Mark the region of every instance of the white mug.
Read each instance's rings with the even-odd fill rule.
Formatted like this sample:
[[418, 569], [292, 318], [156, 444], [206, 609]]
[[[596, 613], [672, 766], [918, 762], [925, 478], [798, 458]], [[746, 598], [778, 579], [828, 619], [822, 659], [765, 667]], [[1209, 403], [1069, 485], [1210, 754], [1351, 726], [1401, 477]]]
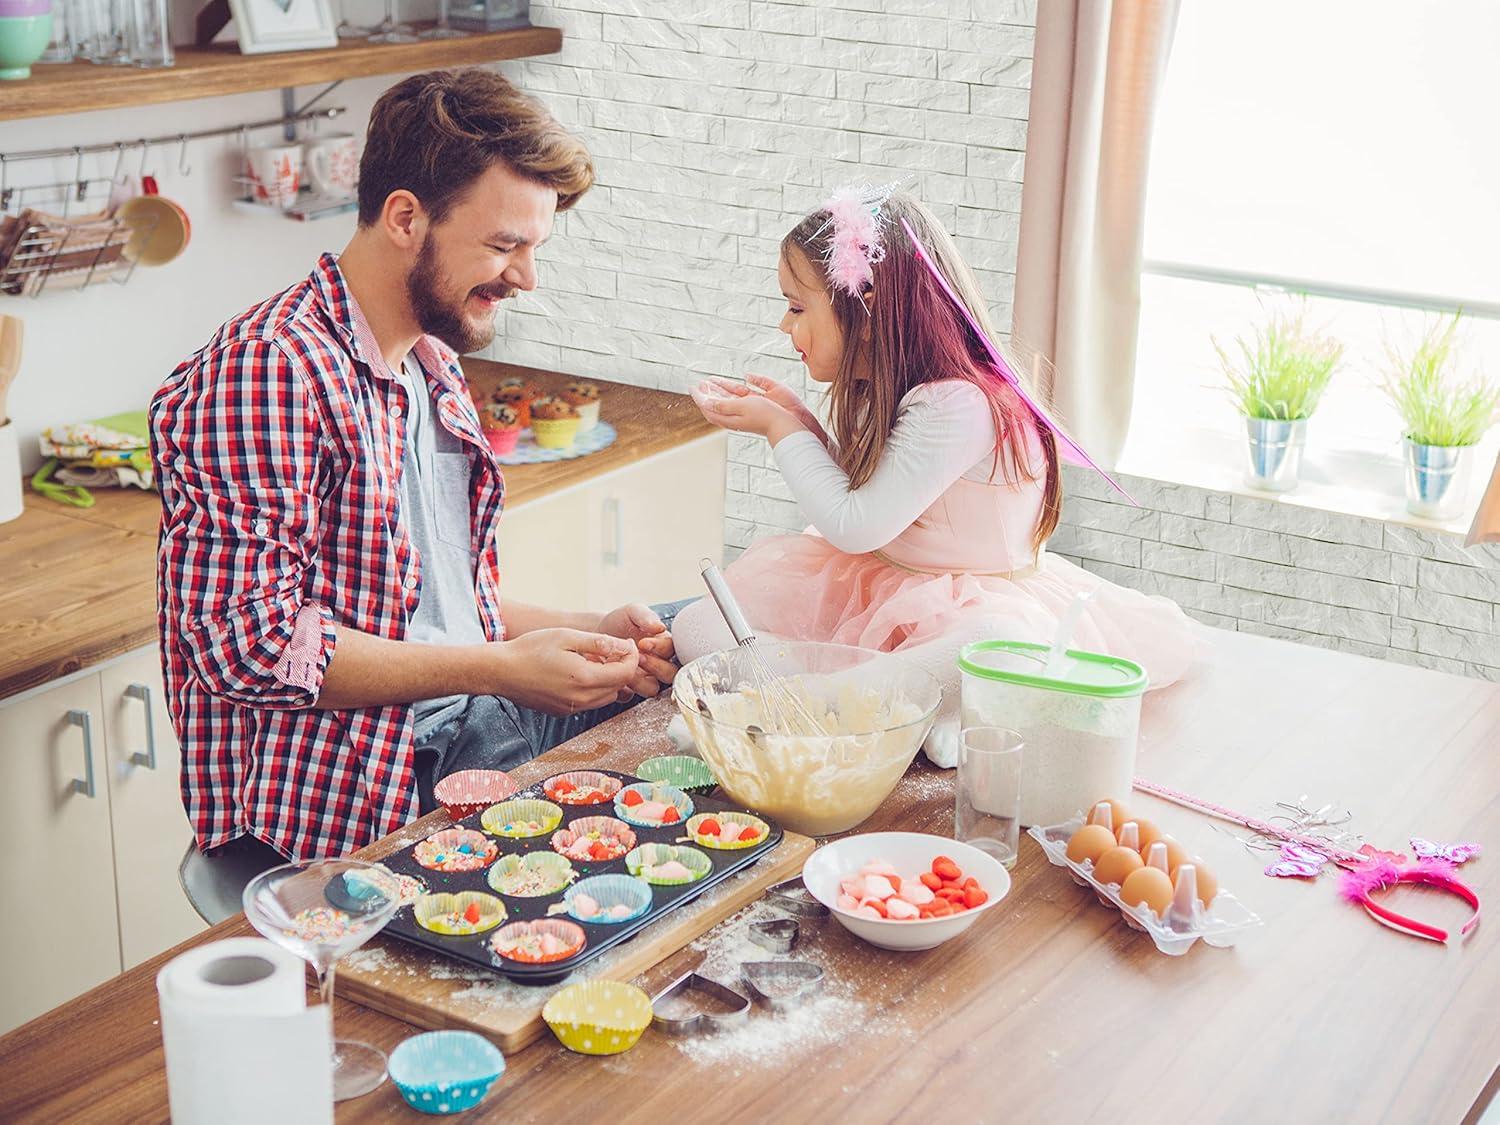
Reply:
[[304, 147], [308, 178], [313, 190], [320, 194], [338, 197], [351, 197], [356, 190], [359, 162], [358, 144], [356, 138], [346, 133], [309, 140]]
[[303, 156], [301, 146], [293, 142], [252, 148], [247, 153], [247, 174], [251, 182], [253, 198], [257, 201], [288, 209], [295, 205], [302, 178]]

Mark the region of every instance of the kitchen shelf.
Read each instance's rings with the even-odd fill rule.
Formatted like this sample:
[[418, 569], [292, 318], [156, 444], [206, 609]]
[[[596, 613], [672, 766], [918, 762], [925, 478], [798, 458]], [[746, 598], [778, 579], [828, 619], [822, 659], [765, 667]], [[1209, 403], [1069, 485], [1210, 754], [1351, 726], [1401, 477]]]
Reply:
[[45, 116], [212, 97], [261, 90], [327, 83], [344, 79], [466, 65], [555, 53], [561, 49], [562, 33], [557, 28], [525, 27], [452, 39], [425, 40], [415, 44], [374, 44], [356, 40], [327, 49], [242, 55], [234, 44], [176, 48], [176, 66], [158, 69], [123, 68], [82, 62], [34, 66], [30, 79], [0, 84], [0, 120]]

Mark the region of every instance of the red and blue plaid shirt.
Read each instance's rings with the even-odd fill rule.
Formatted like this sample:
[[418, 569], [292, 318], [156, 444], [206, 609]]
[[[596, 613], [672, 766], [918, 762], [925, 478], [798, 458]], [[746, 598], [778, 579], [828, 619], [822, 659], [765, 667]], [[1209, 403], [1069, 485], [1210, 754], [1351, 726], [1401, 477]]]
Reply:
[[[152, 452], [163, 505], [158, 568], [159, 622], [168, 699], [182, 749], [182, 790], [200, 847], [212, 847], [247, 833], [298, 859], [346, 854], [400, 827], [417, 813], [410, 707], [399, 705], [335, 711], [314, 707], [335, 648], [335, 625], [402, 641], [422, 590], [422, 565], [403, 525], [399, 496], [407, 404], [402, 382], [392, 376], [332, 254], [325, 254], [307, 279], [225, 324], [205, 347], [173, 371], [151, 405]], [[485, 440], [456, 354], [428, 336], [415, 348], [436, 405], [432, 415], [465, 443], [471, 462], [471, 545], [480, 618], [490, 639], [502, 638], [496, 536], [503, 503], [503, 476]]]

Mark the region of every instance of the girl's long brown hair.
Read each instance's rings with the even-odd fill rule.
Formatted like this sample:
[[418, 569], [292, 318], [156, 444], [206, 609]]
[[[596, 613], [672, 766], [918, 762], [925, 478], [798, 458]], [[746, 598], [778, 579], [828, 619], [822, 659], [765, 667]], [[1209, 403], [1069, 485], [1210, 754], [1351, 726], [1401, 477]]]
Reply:
[[[829, 285], [821, 267], [833, 232], [826, 209], [809, 214], [782, 241], [781, 254], [796, 275], [803, 277], [810, 265], [817, 270], [819, 283], [828, 291], [844, 340], [843, 356], [829, 392], [831, 426], [837, 447], [834, 456], [856, 489], [869, 480], [882, 457], [903, 397], [917, 385], [941, 379], [965, 379], [979, 387], [989, 402], [997, 434], [994, 471], [1012, 486], [1038, 479], [1027, 453], [1026, 430], [1035, 427], [1045, 459], [1044, 505], [1031, 541], [1038, 550], [1057, 526], [1062, 501], [1056, 439], [1045, 422], [1036, 418], [993, 367], [982, 344], [921, 261], [899, 223], [905, 219], [992, 342], [998, 342], [976, 282], [941, 223], [911, 194], [897, 191], [880, 208], [885, 257], [874, 265], [870, 302]], [[855, 376], [862, 367], [869, 379]]]

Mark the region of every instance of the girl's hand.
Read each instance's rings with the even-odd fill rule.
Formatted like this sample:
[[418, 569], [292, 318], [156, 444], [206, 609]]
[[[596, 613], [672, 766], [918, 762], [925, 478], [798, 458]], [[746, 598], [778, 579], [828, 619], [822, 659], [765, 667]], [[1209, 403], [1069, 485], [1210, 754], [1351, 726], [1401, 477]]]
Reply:
[[778, 381], [766, 376], [755, 374], [747, 374], [747, 380], [750, 386], [757, 389], [773, 402], [787, 410], [800, 422], [803, 427], [811, 432], [826, 446], [828, 442], [827, 436], [816, 416], [794, 392]]
[[792, 412], [769, 397], [727, 380], [707, 380], [692, 391], [692, 396], [707, 420], [720, 427], [738, 432], [756, 434], [767, 438], [773, 446], [785, 437], [806, 428]]

